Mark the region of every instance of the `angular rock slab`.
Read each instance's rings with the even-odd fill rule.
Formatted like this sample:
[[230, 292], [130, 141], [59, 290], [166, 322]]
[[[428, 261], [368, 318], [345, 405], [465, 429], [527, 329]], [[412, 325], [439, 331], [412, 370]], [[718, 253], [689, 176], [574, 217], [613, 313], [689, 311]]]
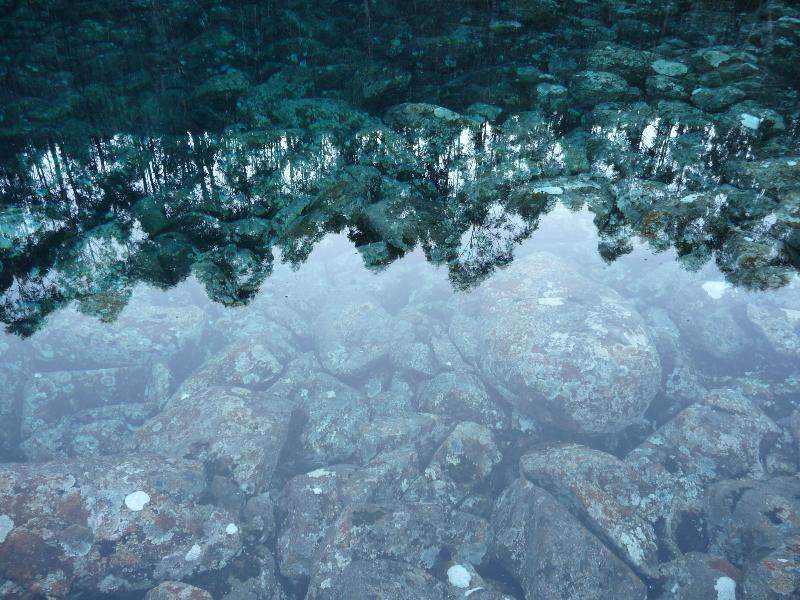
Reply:
[[450, 600], [447, 587], [424, 570], [402, 562], [379, 559], [377, 560], [357, 560], [350, 563], [338, 574], [326, 581], [325, 586], [308, 591], [307, 600], [372, 600], [378, 598], [397, 600]]
[[344, 377], [355, 377], [363, 374], [376, 364], [387, 359], [392, 348], [392, 319], [385, 309], [376, 302], [367, 298], [345, 299], [326, 305], [318, 317], [313, 328], [313, 335], [319, 359], [323, 367], [335, 376]]
[[172, 398], [164, 411], [149, 421], [135, 436], [134, 443], [140, 451], [175, 457], [198, 459], [220, 474], [228, 475], [247, 494], [262, 492], [270, 481], [286, 439], [291, 417], [291, 409], [288, 404], [271, 401], [264, 395], [241, 388], [211, 387], [197, 394], [181, 393]]
[[200, 588], [184, 583], [176, 581], [167, 581], [150, 590], [145, 596], [145, 600], [213, 600], [211, 594]]
[[68, 309], [53, 315], [46, 328], [32, 336], [32, 359], [43, 369], [81, 369], [141, 365], [159, 361], [183, 363], [194, 359], [206, 326], [206, 317], [200, 308], [189, 306], [167, 306], [130, 304], [113, 323], [103, 323]]
[[59, 598], [81, 593], [113, 593], [133, 589], [146, 589], [163, 580], [178, 580], [225, 567], [241, 548], [240, 535], [230, 532], [233, 519], [227, 511], [201, 504], [207, 485], [203, 465], [195, 461], [160, 458], [152, 455], [139, 455], [123, 459], [105, 458], [74, 462], [0, 465], [0, 582], [7, 580], [27, 592]]
[[740, 393], [729, 390], [714, 390], [706, 394], [702, 402], [686, 408], [642, 443], [625, 458], [625, 463], [656, 489], [654, 499], [658, 501], [651, 506], [654, 515], [667, 519], [668, 523], [682, 510], [693, 510], [701, 507], [706, 487], [715, 481], [745, 477], [764, 478], [763, 453], [782, 435], [778, 426]]
[[800, 476], [776, 477], [766, 481], [742, 480], [722, 481], [711, 486], [707, 492], [705, 502], [705, 514], [708, 525], [708, 533], [711, 547], [738, 564], [744, 564], [753, 554], [762, 555], [767, 551], [776, 550], [794, 533], [800, 532]]
[[71, 457], [114, 454], [120, 451], [131, 434], [133, 428], [141, 424], [159, 410], [157, 404], [146, 397], [145, 389], [151, 377], [151, 369], [142, 367], [124, 367], [79, 371], [54, 371], [34, 373], [24, 388], [22, 405], [21, 428], [22, 449], [29, 460], [40, 461]]
[[800, 597], [800, 534], [795, 534], [787, 539], [779, 548], [745, 566], [745, 575], [743, 583], [744, 598], [755, 598], [766, 600], [788, 600]]
[[336, 465], [293, 477], [284, 487], [279, 500], [278, 510], [281, 522], [276, 542], [276, 554], [281, 573], [288, 578], [298, 580], [310, 577], [315, 557], [330, 528], [345, 508], [353, 503], [389, 502], [401, 496], [418, 472], [418, 458], [414, 449], [402, 449], [383, 453], [367, 466], [360, 468], [353, 465]]
[[565, 600], [603, 600], [611, 594], [619, 598], [642, 599], [646, 597], [646, 586], [624, 562], [591, 533], [547, 492], [522, 479], [517, 479], [497, 500], [491, 518], [491, 524], [495, 533], [492, 552], [495, 558], [509, 569], [528, 598], [559, 598]]
[[633, 469], [612, 455], [576, 444], [562, 444], [547, 447], [523, 456], [520, 461], [520, 471], [526, 479], [550, 492], [563, 503], [637, 571], [649, 575], [654, 574], [658, 559], [657, 537], [652, 522], [646, 517], [650, 488]]
[[430, 504], [370, 505], [350, 506], [339, 518], [328, 534], [318, 553], [309, 589], [309, 598], [324, 597], [323, 593], [332, 582], [339, 578], [348, 565], [360, 560], [371, 561], [386, 559], [406, 563], [431, 572], [445, 554], [458, 563], [479, 566], [487, 561], [492, 529], [484, 519], [458, 511], [450, 511], [440, 506]]
[[485, 382], [498, 390], [518, 409], [560, 429], [584, 433], [603, 433], [619, 431], [641, 417], [656, 394], [661, 378], [659, 356], [640, 316], [614, 291], [576, 273], [552, 255], [536, 254], [518, 260], [456, 306], [456, 312], [471, 315], [476, 333], [476, 362]]
[[658, 600], [705, 600], [709, 598], [730, 598], [734, 600], [741, 595], [741, 571], [724, 558], [701, 553], [691, 552], [681, 556], [675, 560], [662, 565], [661, 570], [663, 577], [662, 593], [658, 596]]

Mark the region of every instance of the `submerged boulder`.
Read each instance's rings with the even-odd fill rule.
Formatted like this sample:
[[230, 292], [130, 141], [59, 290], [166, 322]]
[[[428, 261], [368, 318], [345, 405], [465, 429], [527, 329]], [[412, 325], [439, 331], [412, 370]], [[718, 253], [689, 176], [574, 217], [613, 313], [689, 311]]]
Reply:
[[141, 425], [158, 411], [158, 398], [153, 396], [149, 382], [158, 378], [159, 368], [124, 367], [81, 371], [55, 371], [34, 373], [27, 383], [23, 393], [21, 416], [21, 449], [29, 460], [40, 461], [58, 458], [113, 454], [120, 452], [133, 433], [134, 428]]
[[278, 515], [280, 522], [276, 543], [277, 562], [282, 575], [294, 581], [308, 580], [312, 571], [316, 555], [330, 528], [345, 508], [354, 503], [389, 502], [401, 496], [418, 472], [418, 458], [415, 451], [402, 448], [392, 452], [386, 452], [365, 467], [343, 464], [315, 470], [292, 478], [284, 487], [278, 502]]
[[553, 256], [546, 254], [535, 254], [518, 260], [457, 305], [460, 330], [467, 329], [465, 340], [474, 340], [474, 357], [484, 381], [493, 387], [517, 409], [560, 429], [583, 433], [617, 432], [640, 418], [656, 394], [661, 378], [659, 356], [640, 316], [613, 290], [577, 274]]
[[177, 581], [168, 581], [160, 584], [148, 592], [145, 596], [144, 600], [213, 600], [211, 594], [204, 590], [195, 586], [185, 583]]
[[744, 480], [730, 480], [720, 482], [710, 487], [706, 495], [704, 511], [707, 521], [708, 535], [711, 548], [740, 565], [768, 551], [777, 550], [789, 537], [800, 532], [800, 476], [774, 478], [766, 481]]
[[269, 483], [286, 440], [291, 418], [291, 407], [286, 403], [270, 402], [265, 395], [240, 388], [212, 387], [196, 394], [179, 393], [172, 398], [164, 411], [149, 421], [136, 435], [133, 443], [139, 450], [169, 456], [198, 459], [204, 462], [211, 472], [228, 478], [245, 493], [250, 494], [262, 492]]
[[691, 552], [681, 556], [673, 561], [663, 564], [660, 569], [663, 578], [662, 593], [657, 596], [658, 600], [705, 600], [709, 598], [720, 598], [734, 600], [741, 596], [741, 592], [737, 592], [741, 585], [741, 571], [724, 558], [695, 552]]
[[654, 515], [666, 519], [669, 526], [684, 511], [696, 511], [701, 506], [706, 488], [716, 481], [745, 477], [764, 478], [765, 456], [781, 435], [781, 431], [774, 422], [739, 393], [731, 390], [713, 390], [706, 395], [701, 403], [695, 404], [683, 410], [630, 453], [625, 460], [626, 465], [653, 486], [655, 503], [650, 507]]
[[357, 560], [349, 563], [336, 575], [326, 580], [324, 586], [310, 592], [307, 598], [317, 600], [371, 600], [377, 598], [390, 598], [394, 600], [450, 600], [445, 584], [437, 580], [424, 570], [407, 563], [391, 560], [375, 559], [373, 560]]
[[631, 567], [644, 574], [653, 575], [658, 561], [658, 548], [656, 532], [647, 510], [651, 488], [635, 471], [613, 455], [575, 444], [559, 444], [546, 447], [523, 456], [520, 462], [520, 470], [526, 479], [552, 493], [622, 557]]
[[351, 506], [339, 518], [328, 534], [316, 557], [308, 598], [325, 598], [327, 588], [340, 577], [348, 565], [360, 560], [371, 561], [383, 559], [406, 563], [433, 573], [445, 556], [461, 564], [478, 567], [487, 561], [492, 529], [484, 519], [458, 511], [452, 511], [433, 504], [390, 504], [368, 504]]
[[202, 463], [190, 460], [169, 459], [143, 454], [123, 459], [109, 457], [75, 462], [0, 465], [0, 581], [5, 580], [25, 592], [55, 598], [118, 593], [131, 590], [146, 590], [160, 581], [181, 579], [224, 568], [242, 547], [233, 516], [226, 511], [205, 504], [206, 479]]
[[527, 598], [559, 598], [565, 600], [603, 600], [612, 590], [617, 598], [643, 599], [646, 595], [646, 587], [634, 572], [548, 493], [523, 479], [517, 479], [497, 500], [491, 518], [491, 524], [495, 533], [492, 551], [493, 557], [512, 573]]

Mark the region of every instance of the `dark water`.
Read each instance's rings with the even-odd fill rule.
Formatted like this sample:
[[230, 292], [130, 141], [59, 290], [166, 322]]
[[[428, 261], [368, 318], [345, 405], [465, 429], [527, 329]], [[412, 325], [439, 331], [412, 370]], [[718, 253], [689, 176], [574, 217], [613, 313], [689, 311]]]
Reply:
[[145, 2], [0, 2], [0, 358], [0, 594], [4, 598], [125, 598], [164, 598], [285, 599], [800, 599], [800, 43], [800, 8], [785, 0], [644, 2], [557, 0], [234, 2], [153, 0]]

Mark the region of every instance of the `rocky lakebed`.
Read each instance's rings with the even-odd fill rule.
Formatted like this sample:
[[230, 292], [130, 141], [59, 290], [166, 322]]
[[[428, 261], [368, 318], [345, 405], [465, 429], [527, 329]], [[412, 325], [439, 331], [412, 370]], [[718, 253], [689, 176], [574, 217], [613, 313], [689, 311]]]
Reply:
[[800, 8], [791, 2], [504, 0], [453, 2], [171, 1], [0, 4], [0, 322], [0, 598], [102, 600], [797, 600], [800, 595]]

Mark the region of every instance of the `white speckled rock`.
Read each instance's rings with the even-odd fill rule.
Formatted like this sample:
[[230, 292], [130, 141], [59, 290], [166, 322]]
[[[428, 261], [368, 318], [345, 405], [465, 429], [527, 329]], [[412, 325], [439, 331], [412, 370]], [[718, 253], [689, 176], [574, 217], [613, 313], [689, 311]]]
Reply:
[[614, 590], [615, 597], [642, 600], [646, 594], [646, 587], [633, 571], [547, 492], [522, 479], [518, 479], [501, 494], [494, 507], [491, 522], [495, 533], [492, 550], [494, 557], [511, 572], [528, 598], [563, 598], [587, 600], [606, 600], [609, 590]]
[[291, 408], [288, 403], [271, 402], [265, 395], [240, 388], [211, 387], [196, 394], [180, 393], [173, 397], [164, 411], [152, 419], [136, 434], [133, 443], [141, 451], [176, 457], [196, 458], [203, 461], [211, 468], [228, 472], [237, 486], [247, 493], [260, 493], [270, 481], [286, 438], [291, 416]]
[[[235, 519], [222, 509], [203, 504], [206, 482], [203, 465], [197, 461], [161, 458], [153, 455], [136, 455], [123, 459], [111, 457], [80, 461], [0, 465], [0, 581], [6, 580], [30, 593], [56, 598], [115, 593], [131, 590], [145, 590], [162, 580], [178, 580], [225, 567], [241, 548], [240, 536], [226, 534], [225, 527]], [[190, 561], [185, 558], [195, 548], [196, 559]]]
[[653, 521], [648, 517], [647, 503], [652, 487], [645, 482], [636, 471], [612, 455], [576, 444], [560, 444], [546, 447], [523, 456], [520, 462], [520, 470], [525, 478], [548, 491], [567, 506], [597, 535], [613, 548], [629, 565], [640, 573], [653, 575], [658, 561], [658, 550]]
[[[496, 389], [519, 410], [561, 429], [584, 433], [617, 432], [641, 417], [655, 395], [661, 379], [659, 356], [640, 316], [613, 290], [579, 275], [552, 255], [536, 254], [518, 260], [506, 270], [498, 274], [470, 296], [458, 302], [455, 310], [473, 317], [474, 335], [467, 334], [467, 339], [476, 338], [475, 360], [485, 382]], [[459, 330], [465, 329], [463, 316], [459, 321]]]

